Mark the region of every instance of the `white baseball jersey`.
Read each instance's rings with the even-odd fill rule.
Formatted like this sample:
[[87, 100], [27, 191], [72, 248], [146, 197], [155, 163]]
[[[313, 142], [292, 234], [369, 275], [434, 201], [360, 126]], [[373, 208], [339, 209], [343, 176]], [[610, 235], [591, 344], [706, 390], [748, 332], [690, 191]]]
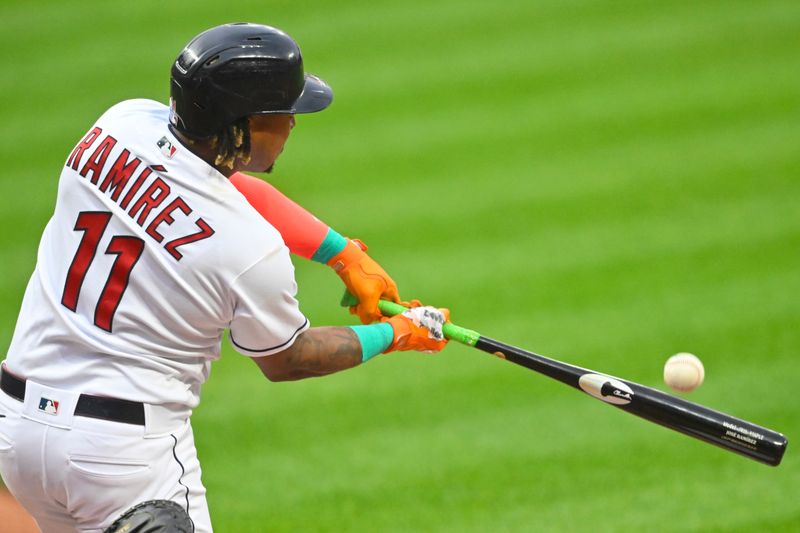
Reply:
[[36, 268], [28, 285], [5, 365], [11, 372], [37, 382], [65, 390], [171, 406], [188, 411], [197, 405], [200, 386], [208, 377], [211, 362], [219, 357], [221, 338], [228, 327], [236, 350], [248, 356], [265, 356], [286, 349], [309, 324], [297, 306], [293, 266], [281, 237], [221, 174], [181, 145], [168, 129], [168, 108], [157, 102], [139, 99], [122, 102], [107, 110], [70, 154], [61, 173], [56, 209], [41, 239]]

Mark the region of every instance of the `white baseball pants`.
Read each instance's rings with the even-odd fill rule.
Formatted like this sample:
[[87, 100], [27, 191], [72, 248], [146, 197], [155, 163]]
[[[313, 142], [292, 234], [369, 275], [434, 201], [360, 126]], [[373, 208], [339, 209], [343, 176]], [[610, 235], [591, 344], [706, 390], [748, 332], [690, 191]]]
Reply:
[[8, 489], [33, 516], [44, 533], [88, 532], [100, 533], [125, 511], [137, 503], [154, 499], [165, 499], [175, 501], [187, 510], [194, 523], [196, 533], [210, 533], [212, 529], [191, 426], [188, 420], [166, 433], [156, 436], [145, 435], [145, 427], [73, 415], [68, 407], [74, 404], [68, 393], [61, 391], [58, 413], [51, 404], [43, 408], [36, 386], [29, 381], [24, 403], [0, 391], [0, 474]]

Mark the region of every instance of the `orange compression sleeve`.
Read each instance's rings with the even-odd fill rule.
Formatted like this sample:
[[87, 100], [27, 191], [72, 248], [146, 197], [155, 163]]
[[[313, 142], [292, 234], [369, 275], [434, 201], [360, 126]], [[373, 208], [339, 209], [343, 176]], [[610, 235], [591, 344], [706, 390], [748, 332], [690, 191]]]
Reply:
[[238, 172], [231, 175], [230, 180], [233, 185], [262, 216], [273, 226], [278, 230], [291, 253], [310, 259], [313, 257], [322, 244], [329, 232], [329, 227], [302, 207], [287, 197], [273, 186], [258, 178]]

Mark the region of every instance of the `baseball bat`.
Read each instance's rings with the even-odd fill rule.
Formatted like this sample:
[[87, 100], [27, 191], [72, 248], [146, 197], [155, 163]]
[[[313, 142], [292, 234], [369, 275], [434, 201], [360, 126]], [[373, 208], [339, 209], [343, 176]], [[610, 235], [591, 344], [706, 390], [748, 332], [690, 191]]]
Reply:
[[[624, 411], [660, 425], [774, 467], [780, 464], [788, 443], [787, 438], [783, 434], [643, 385], [572, 365], [485, 337], [476, 332], [448, 322], [443, 327], [444, 335], [449, 339], [481, 350], [559, 381]], [[391, 316], [404, 312], [407, 308], [392, 302], [380, 301], [379, 308], [384, 315]]]

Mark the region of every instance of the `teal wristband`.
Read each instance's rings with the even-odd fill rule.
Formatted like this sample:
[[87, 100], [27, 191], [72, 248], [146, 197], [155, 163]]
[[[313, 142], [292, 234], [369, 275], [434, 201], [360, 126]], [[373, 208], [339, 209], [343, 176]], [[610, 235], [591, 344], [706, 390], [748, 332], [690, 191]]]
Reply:
[[312, 257], [313, 261], [325, 264], [333, 258], [333, 257], [344, 249], [347, 243], [347, 239], [335, 231], [330, 227], [324, 239]]
[[388, 322], [367, 325], [350, 326], [354, 331], [359, 339], [362, 349], [362, 362], [365, 362], [389, 348], [394, 338], [394, 331], [392, 327]]

